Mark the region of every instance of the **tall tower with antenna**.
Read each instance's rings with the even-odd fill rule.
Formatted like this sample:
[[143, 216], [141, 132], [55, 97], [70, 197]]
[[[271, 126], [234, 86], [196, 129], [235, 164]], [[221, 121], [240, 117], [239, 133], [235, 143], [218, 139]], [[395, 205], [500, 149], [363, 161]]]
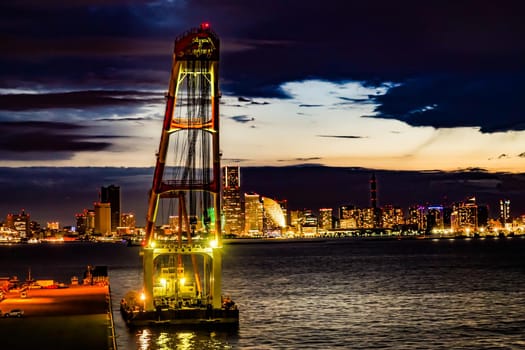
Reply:
[[370, 181], [370, 202], [371, 206], [373, 209], [377, 208], [377, 186], [375, 174], [373, 172]]

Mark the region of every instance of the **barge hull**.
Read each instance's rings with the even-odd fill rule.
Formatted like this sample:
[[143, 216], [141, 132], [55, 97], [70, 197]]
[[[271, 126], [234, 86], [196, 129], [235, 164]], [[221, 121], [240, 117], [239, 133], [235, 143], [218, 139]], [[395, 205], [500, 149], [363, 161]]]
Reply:
[[239, 309], [234, 309], [230, 310], [224, 309], [174, 309], [150, 311], [129, 311], [121, 308], [122, 315], [127, 325], [131, 327], [152, 326], [180, 326], [178, 327], [191, 326], [218, 327], [238, 327], [239, 323]]

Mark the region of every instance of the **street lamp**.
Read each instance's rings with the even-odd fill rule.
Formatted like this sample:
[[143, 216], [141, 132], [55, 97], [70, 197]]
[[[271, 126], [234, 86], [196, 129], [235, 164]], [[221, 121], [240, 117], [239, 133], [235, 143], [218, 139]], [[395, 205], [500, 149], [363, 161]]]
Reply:
[[146, 307], [145, 306], [146, 296], [144, 292], [142, 292], [140, 296], [141, 301], [142, 299], [143, 305], [143, 310], [144, 312]]

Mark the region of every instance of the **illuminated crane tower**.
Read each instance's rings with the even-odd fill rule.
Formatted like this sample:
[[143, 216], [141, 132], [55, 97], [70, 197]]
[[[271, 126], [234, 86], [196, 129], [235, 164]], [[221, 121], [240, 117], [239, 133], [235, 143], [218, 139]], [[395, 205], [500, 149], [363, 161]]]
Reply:
[[[159, 305], [168, 309], [220, 309], [222, 304], [221, 295], [221, 262], [220, 181], [218, 64], [219, 60], [219, 39], [210, 29], [208, 24], [204, 23], [198, 28], [190, 30], [175, 40], [172, 68], [166, 100], [165, 114], [148, 207], [146, 227], [146, 241], [143, 250], [144, 287], [143, 304], [146, 311], [159, 310]], [[169, 217], [170, 224], [161, 232], [156, 232], [157, 215], [167, 201], [174, 214]]]

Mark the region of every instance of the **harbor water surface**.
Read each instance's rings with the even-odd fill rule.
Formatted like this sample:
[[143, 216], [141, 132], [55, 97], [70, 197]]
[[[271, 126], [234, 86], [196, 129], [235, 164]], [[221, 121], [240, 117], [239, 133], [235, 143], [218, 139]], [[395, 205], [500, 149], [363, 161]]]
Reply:
[[225, 244], [223, 258], [223, 293], [231, 296], [240, 308], [240, 327], [233, 331], [193, 330], [177, 330], [170, 328], [148, 328], [128, 329], [119, 315], [119, 301], [129, 290], [139, 290], [142, 283], [142, 268], [139, 248], [112, 243], [89, 243], [0, 245], [0, 276], [17, 275], [22, 281], [30, 271], [34, 279], [57, 279], [67, 283], [72, 276], [80, 277], [87, 264], [108, 266], [109, 270], [118, 348], [123, 349], [329, 349], [334, 348], [357, 349], [385, 348], [394, 349], [525, 349], [525, 239], [516, 237], [503, 239], [377, 240], [344, 239], [287, 242], [271, 241], [256, 243]]

